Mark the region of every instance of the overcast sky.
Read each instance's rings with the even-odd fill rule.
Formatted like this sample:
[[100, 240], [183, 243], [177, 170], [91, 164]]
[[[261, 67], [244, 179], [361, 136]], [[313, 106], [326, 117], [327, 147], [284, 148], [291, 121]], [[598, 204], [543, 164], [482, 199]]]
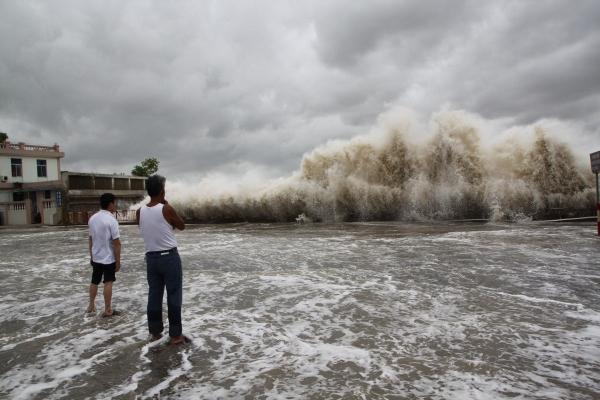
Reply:
[[592, 146], [600, 146], [600, 1], [532, 1], [274, 1], [50, 1], [0, 0], [0, 131], [6, 131], [12, 140], [38, 144], [59, 143], [66, 154], [62, 169], [105, 172], [127, 172], [142, 159], [153, 155], [161, 160], [161, 172], [170, 176], [201, 175], [217, 171], [234, 174], [256, 169], [271, 177], [286, 175], [297, 168], [303, 154], [330, 139], [350, 137], [368, 131], [382, 112], [399, 105], [426, 115], [446, 107], [464, 109], [490, 119], [502, 119], [509, 124], [530, 124], [545, 118], [556, 118], [578, 127]]

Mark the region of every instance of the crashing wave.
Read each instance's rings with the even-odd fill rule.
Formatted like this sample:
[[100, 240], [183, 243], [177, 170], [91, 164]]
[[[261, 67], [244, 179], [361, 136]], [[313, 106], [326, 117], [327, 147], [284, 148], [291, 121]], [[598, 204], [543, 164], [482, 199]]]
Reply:
[[441, 112], [433, 115], [431, 132], [414, 133], [417, 128], [406, 119], [346, 142], [322, 146], [304, 156], [299, 171], [282, 183], [267, 185], [251, 194], [239, 193], [227, 196], [196, 198], [179, 193], [174, 204], [188, 219], [199, 222], [293, 222], [300, 213], [313, 221], [420, 220], [488, 219], [509, 221], [593, 215], [595, 208], [595, 193], [592, 187], [593, 175], [578, 165], [569, 146], [554, 138], [540, 126], [530, 129], [529, 140], [514, 136], [485, 149], [481, 145], [482, 131], [473, 117], [463, 112]]

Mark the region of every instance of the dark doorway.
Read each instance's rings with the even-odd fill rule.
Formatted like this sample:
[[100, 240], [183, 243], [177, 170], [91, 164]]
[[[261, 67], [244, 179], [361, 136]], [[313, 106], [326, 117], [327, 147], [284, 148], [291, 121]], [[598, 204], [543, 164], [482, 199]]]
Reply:
[[28, 192], [28, 197], [31, 203], [31, 220], [33, 224], [41, 223], [41, 214], [39, 211], [37, 201], [37, 193], [35, 192]]

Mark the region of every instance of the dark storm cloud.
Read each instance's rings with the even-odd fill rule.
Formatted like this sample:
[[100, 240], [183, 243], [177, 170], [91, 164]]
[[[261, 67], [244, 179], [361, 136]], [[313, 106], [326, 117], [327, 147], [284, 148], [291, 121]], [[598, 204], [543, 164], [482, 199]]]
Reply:
[[353, 2], [339, 3], [327, 9], [317, 17], [317, 30], [319, 37], [317, 48], [322, 60], [342, 68], [359, 62], [368, 54], [386, 47], [390, 49], [391, 62], [399, 62], [404, 65], [413, 65], [424, 60], [433, 53], [459, 30], [469, 29], [469, 21], [476, 21], [482, 11], [481, 2], [471, 1], [448, 1], [444, 2], [375, 0], [370, 2]]
[[158, 156], [165, 173], [189, 174], [256, 166], [275, 176], [295, 170], [303, 153], [332, 138], [347, 138], [366, 131], [392, 103], [428, 114], [448, 104], [493, 118], [507, 118], [517, 123], [531, 123], [542, 118], [561, 118], [591, 129], [587, 135], [600, 137], [598, 107], [600, 92], [600, 29], [600, 6], [596, 1], [492, 2], [462, 1], [376, 1], [366, 2], [261, 2], [245, 3], [221, 1], [168, 3], [143, 1], [119, 2], [0, 2], [0, 130], [7, 131], [12, 139], [36, 143], [60, 143], [66, 152], [65, 168], [108, 171], [128, 171], [133, 164], [148, 156]]
[[[596, 25], [600, 17], [600, 8], [596, 2], [578, 2], [567, 5], [563, 2], [543, 3], [546, 7], [540, 7], [540, 3], [517, 2], [498, 9], [492, 24], [493, 29], [482, 30], [467, 52], [465, 58], [456, 63], [448, 77], [466, 70], [466, 84], [460, 86], [453, 96], [453, 100], [490, 117], [514, 116], [518, 122], [527, 123], [542, 117], [550, 116], [568, 119], [587, 119], [589, 107], [580, 107], [600, 93], [600, 71], [596, 66], [600, 60], [600, 35]], [[450, 80], [447, 85], [456, 85], [457, 80]], [[478, 61], [472, 66], [466, 65], [474, 60]], [[570, 107], [575, 103], [579, 103], [578, 107]]]

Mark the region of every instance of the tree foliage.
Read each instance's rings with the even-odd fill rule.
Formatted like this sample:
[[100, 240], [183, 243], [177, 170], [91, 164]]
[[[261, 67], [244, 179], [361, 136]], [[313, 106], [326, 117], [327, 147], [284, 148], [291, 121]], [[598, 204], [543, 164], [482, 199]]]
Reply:
[[2, 132], [0, 132], [0, 143], [4, 143], [8, 138], [8, 135], [6, 133]]
[[139, 164], [134, 166], [133, 170], [131, 171], [132, 175], [137, 176], [149, 176], [155, 174], [158, 170], [160, 161], [156, 158], [148, 158], [144, 160]]

